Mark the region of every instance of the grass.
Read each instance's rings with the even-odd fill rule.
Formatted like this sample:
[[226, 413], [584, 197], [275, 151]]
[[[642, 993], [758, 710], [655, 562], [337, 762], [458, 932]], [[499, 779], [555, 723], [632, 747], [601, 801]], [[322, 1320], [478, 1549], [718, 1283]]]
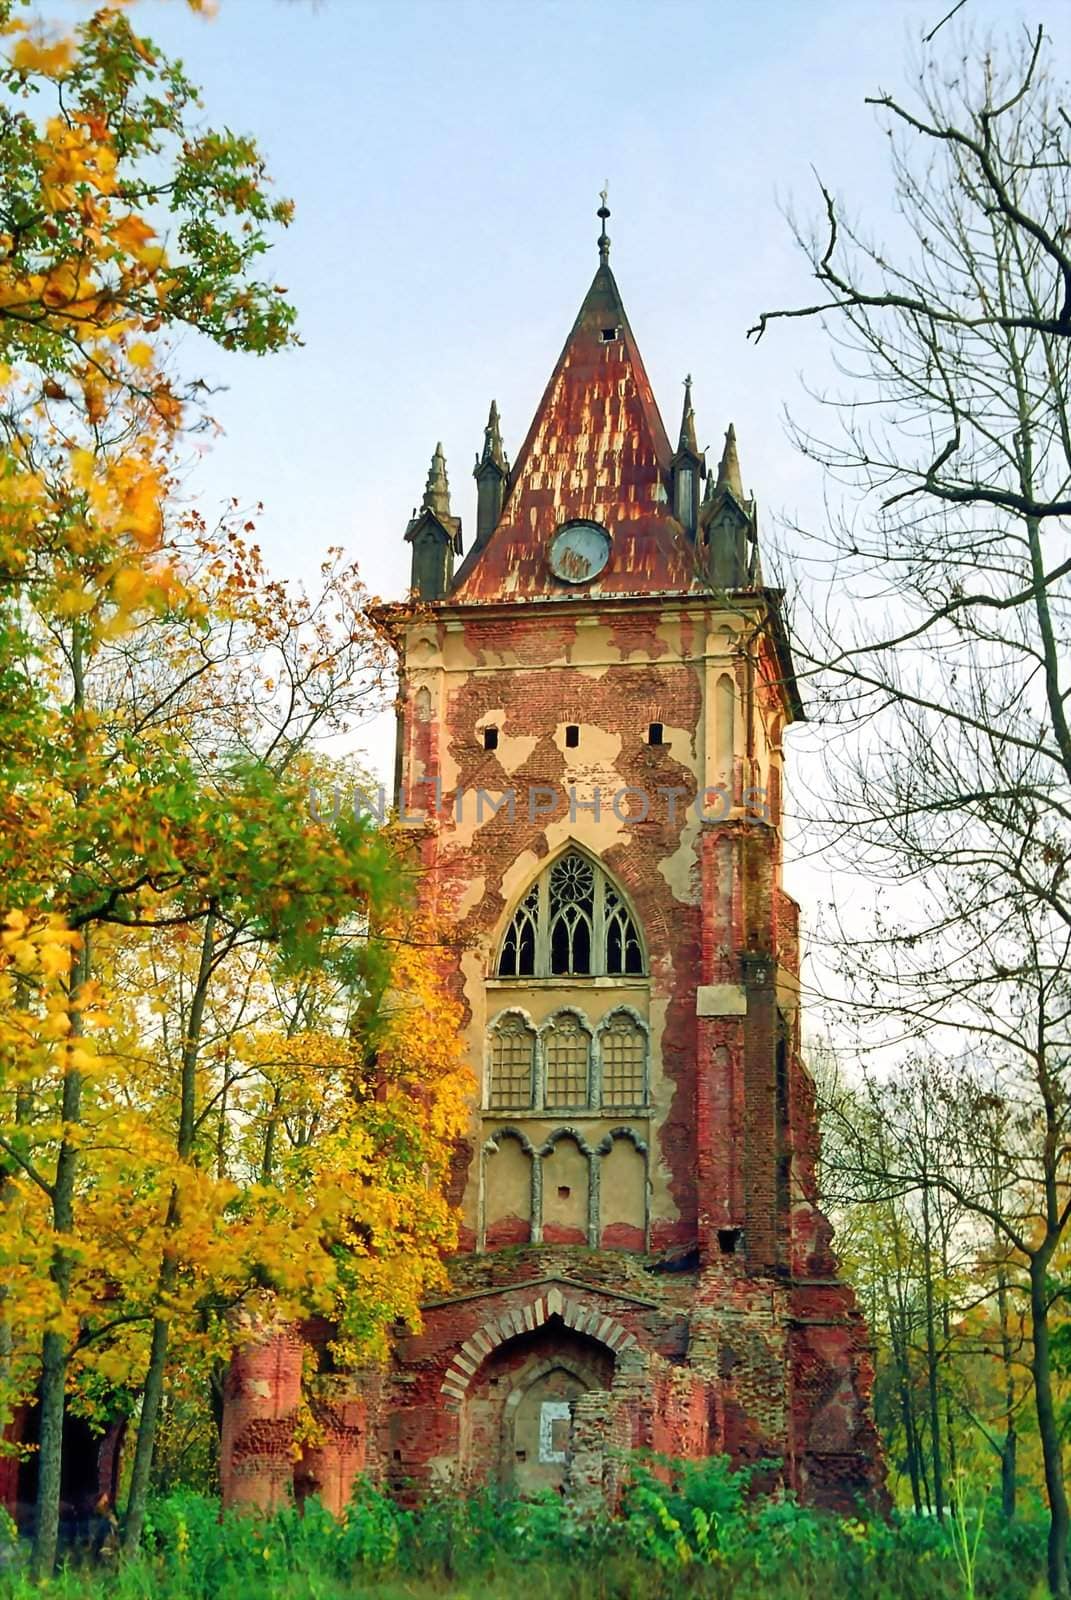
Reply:
[[[517, 1502], [488, 1492], [432, 1498], [415, 1511], [401, 1509], [369, 1485], [360, 1485], [344, 1518], [336, 1521], [315, 1501], [265, 1517], [224, 1513], [210, 1497], [182, 1492], [153, 1503], [142, 1555], [123, 1564], [114, 1557], [92, 1566], [71, 1561], [48, 1585], [31, 1585], [18, 1546], [9, 1543], [0, 1574], [0, 1600], [355, 1600], [620, 1600], [703, 1597], [719, 1600], [1025, 1600], [1043, 1596], [1045, 1529], [1040, 1515], [1010, 1525], [961, 1506], [959, 1527], [911, 1517], [890, 1520], [824, 1516], [799, 1507], [791, 1498], [751, 1500], [747, 1476], [716, 1460], [664, 1467], [657, 1477], [637, 1468], [619, 1516], [582, 1517], [556, 1497]], [[973, 1552], [968, 1572], [961, 1559], [964, 1533]]]

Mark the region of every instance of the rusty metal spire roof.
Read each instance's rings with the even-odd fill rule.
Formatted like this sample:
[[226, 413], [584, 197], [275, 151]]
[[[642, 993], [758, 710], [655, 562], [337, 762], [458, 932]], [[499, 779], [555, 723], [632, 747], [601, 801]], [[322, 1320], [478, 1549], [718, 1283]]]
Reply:
[[694, 566], [686, 538], [669, 505], [672, 449], [610, 265], [603, 207], [599, 265], [516, 460], [498, 525], [483, 545], [476, 546], [457, 574], [452, 595], [466, 601], [501, 599], [511, 596], [560, 596], [565, 592], [548, 568], [546, 547], [564, 522], [587, 519], [603, 526], [611, 537], [611, 558], [593, 588], [601, 594], [679, 591], [693, 588]]

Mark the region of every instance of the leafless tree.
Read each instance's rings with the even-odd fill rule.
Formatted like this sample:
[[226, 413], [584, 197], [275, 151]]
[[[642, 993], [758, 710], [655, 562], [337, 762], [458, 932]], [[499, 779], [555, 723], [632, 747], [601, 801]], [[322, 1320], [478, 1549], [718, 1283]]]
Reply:
[[[848, 492], [825, 528], [797, 528], [792, 562], [822, 580], [795, 621], [796, 648], [811, 700], [827, 722], [825, 775], [811, 799], [811, 837], [837, 862], [873, 886], [873, 924], [835, 922], [829, 938], [854, 1019], [887, 1048], [908, 1045], [954, 1065], [932, 1066], [941, 1169], [890, 1171], [894, 1186], [947, 1194], [985, 1221], [1021, 1265], [1029, 1291], [1034, 1393], [1051, 1516], [1048, 1573], [1053, 1594], [1068, 1594], [1068, 1506], [1049, 1359], [1053, 1259], [1071, 1221], [1071, 712], [1071, 416], [1067, 407], [1071, 343], [1071, 98], [1051, 79], [1049, 51], [1041, 31], [1000, 57], [966, 39], [950, 58], [924, 50], [912, 103], [881, 93], [871, 100], [888, 126], [894, 206], [888, 241], [871, 239], [823, 183], [823, 220], [814, 236], [796, 228], [821, 292], [811, 305], [763, 313], [752, 332], [759, 339], [783, 317], [820, 320], [844, 384], [818, 398], [837, 418], [831, 439], [796, 424], [797, 445]], [[1001, 1109], [1001, 1139], [982, 1114], [991, 1097]], [[1000, 1200], [993, 1200], [993, 1149], [999, 1153]]]

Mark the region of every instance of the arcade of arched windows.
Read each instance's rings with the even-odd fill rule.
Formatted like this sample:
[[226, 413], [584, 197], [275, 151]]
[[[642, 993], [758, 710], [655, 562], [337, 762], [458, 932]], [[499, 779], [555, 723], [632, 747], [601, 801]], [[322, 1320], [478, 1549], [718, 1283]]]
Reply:
[[647, 1024], [631, 1007], [619, 1006], [608, 1013], [593, 1029], [580, 1009], [565, 1006], [537, 1028], [525, 1011], [514, 1008], [501, 1013], [492, 1023], [487, 1034], [484, 1105], [487, 1111], [498, 1113], [620, 1112], [645, 1110], [649, 1099], [649, 1042]]
[[[613, 1127], [596, 1144], [589, 1144], [581, 1130], [567, 1125], [557, 1128], [537, 1146], [520, 1127], [507, 1125], [499, 1129], [485, 1142], [482, 1153], [477, 1248], [482, 1251], [499, 1243], [582, 1243], [593, 1247], [616, 1245], [641, 1251], [649, 1248], [649, 1189], [648, 1148], [644, 1139], [630, 1126]], [[509, 1233], [501, 1242], [493, 1236], [505, 1213], [501, 1197], [494, 1192], [496, 1169], [508, 1156], [513, 1156], [513, 1173], [520, 1183], [513, 1197], [512, 1220], [523, 1222], [524, 1238]], [[572, 1162], [571, 1175], [582, 1179], [575, 1191], [556, 1185], [552, 1164], [561, 1164], [563, 1158]], [[605, 1179], [626, 1153], [629, 1162], [626, 1197], [621, 1196], [621, 1173], [617, 1175], [618, 1193]], [[563, 1213], [562, 1196], [571, 1197], [572, 1215], [568, 1201]]]

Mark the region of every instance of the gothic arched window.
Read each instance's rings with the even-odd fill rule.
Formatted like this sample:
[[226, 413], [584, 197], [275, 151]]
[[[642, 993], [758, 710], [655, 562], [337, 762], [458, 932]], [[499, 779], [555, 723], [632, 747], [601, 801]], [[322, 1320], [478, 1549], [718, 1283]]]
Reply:
[[549, 915], [550, 973], [555, 974], [590, 975], [592, 970], [593, 927], [595, 906], [595, 867], [589, 859], [576, 853], [570, 853], [561, 857], [551, 868], [549, 886]]
[[644, 973], [643, 953], [636, 924], [622, 898], [598, 863], [575, 849], [562, 855], [542, 874], [519, 905], [504, 936], [497, 968], [498, 977], [603, 976], [640, 976]]
[[590, 1097], [591, 1036], [576, 1015], [569, 1011], [558, 1013], [544, 1036], [545, 1104], [547, 1109], [556, 1110], [588, 1107]]
[[531, 976], [535, 975], [537, 932], [539, 909], [539, 884], [532, 889], [518, 908], [511, 922], [503, 943], [499, 964], [499, 975], [504, 976]]
[[647, 1035], [640, 1023], [627, 1011], [614, 1012], [600, 1030], [600, 1041], [602, 1093], [601, 1100], [604, 1109], [622, 1109], [646, 1104], [647, 1095]]
[[507, 1013], [494, 1026], [490, 1034], [488, 1102], [489, 1108], [501, 1110], [519, 1110], [532, 1108], [534, 1092], [535, 1034], [524, 1018], [516, 1013]]

